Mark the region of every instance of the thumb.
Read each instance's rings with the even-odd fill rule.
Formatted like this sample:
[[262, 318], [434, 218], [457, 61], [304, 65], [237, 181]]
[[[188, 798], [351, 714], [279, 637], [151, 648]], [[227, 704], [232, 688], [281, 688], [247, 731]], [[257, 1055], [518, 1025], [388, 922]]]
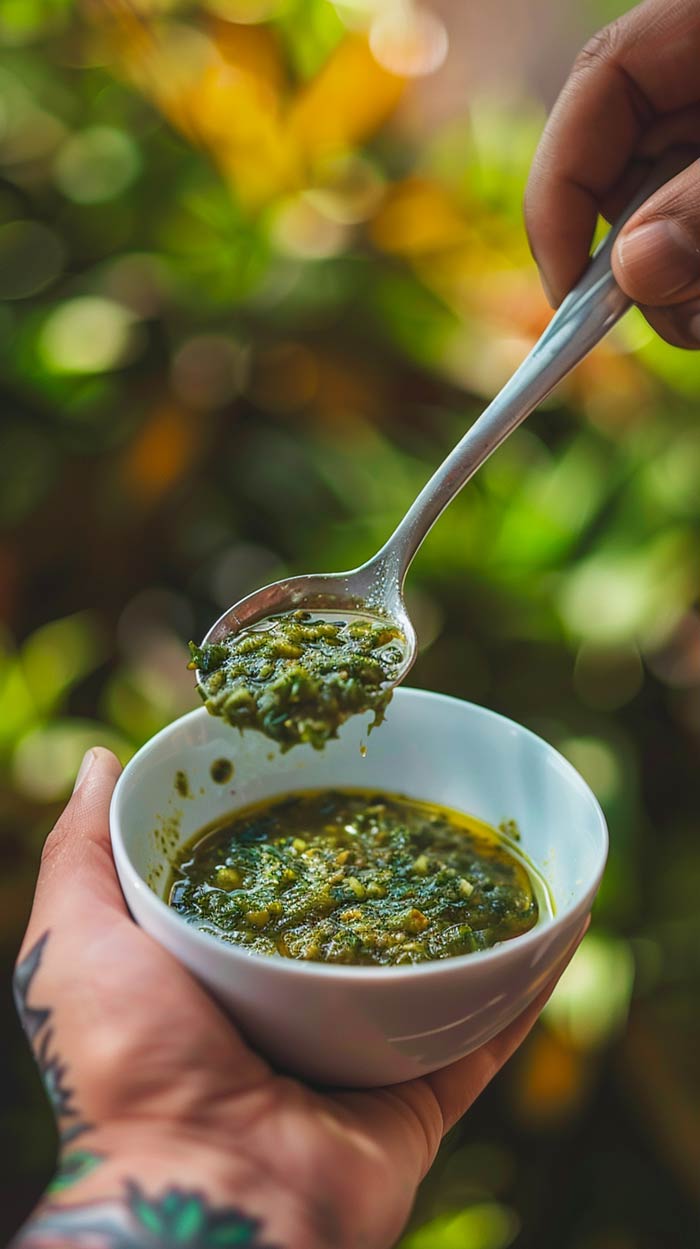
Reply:
[[95, 747], [88, 751], [82, 763], [70, 801], [48, 836], [44, 847], [31, 916], [25, 940], [25, 948], [31, 945], [49, 928], [60, 927], [62, 918], [77, 920], [76, 912], [105, 907], [125, 915], [126, 909], [112, 859], [109, 832], [109, 803], [121, 767], [115, 756], [104, 748]]
[[613, 251], [613, 269], [619, 285], [636, 303], [653, 307], [673, 306], [700, 296], [700, 161], [696, 161], [652, 195], [630, 219], [620, 232]]

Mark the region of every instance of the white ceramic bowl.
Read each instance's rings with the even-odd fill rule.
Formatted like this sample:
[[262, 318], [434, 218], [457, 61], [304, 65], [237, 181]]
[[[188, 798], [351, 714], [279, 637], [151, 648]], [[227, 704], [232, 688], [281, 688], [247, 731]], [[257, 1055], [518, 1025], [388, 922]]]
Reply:
[[[517, 724], [483, 708], [435, 693], [399, 688], [390, 705], [385, 723], [370, 736], [366, 758], [359, 753], [366, 729], [365, 718], [353, 717], [322, 753], [301, 745], [282, 755], [270, 740], [255, 732], [240, 734], [200, 708], [173, 723], [148, 742], [129, 763], [116, 787], [111, 808], [111, 832], [115, 862], [126, 900], [136, 921], [189, 968], [229, 1011], [250, 1041], [280, 1067], [317, 1081], [350, 1086], [385, 1085], [425, 1074], [467, 1054], [502, 1030], [534, 999], [573, 940], [590, 909], [606, 862], [607, 834], [604, 818], [593, 794], [571, 765], [548, 744]], [[400, 793], [470, 813], [495, 826], [506, 818], [518, 821], [524, 850], [549, 884], [556, 912], [527, 933], [490, 950], [412, 966], [378, 968], [329, 965], [252, 954], [195, 929], [162, 901], [173, 851], [209, 823], [251, 803], [297, 789], [329, 786], [361, 787]], [[210, 768], [221, 757], [234, 762], [234, 777], [225, 785], [213, 783]], [[185, 772], [190, 797], [182, 797], [176, 787], [176, 772]]]

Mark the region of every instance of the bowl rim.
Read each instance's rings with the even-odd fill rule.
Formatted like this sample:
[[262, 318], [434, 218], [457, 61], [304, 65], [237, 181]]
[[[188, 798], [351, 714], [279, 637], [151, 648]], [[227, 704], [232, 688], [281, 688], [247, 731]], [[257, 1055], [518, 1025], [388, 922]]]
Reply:
[[604, 813], [593, 791], [573, 765], [549, 742], [515, 720], [473, 702], [430, 690], [401, 686], [394, 693], [394, 698], [409, 697], [457, 705], [479, 718], [495, 721], [504, 729], [512, 729], [534, 740], [545, 752], [590, 805], [594, 818], [593, 826], [600, 840], [597, 863], [585, 887], [571, 903], [518, 937], [485, 950], [398, 966], [354, 965], [279, 958], [249, 950], [201, 930], [190, 924], [152, 889], [133, 864], [125, 844], [119, 810], [133, 773], [161, 738], [184, 729], [189, 722], [214, 719], [205, 707], [196, 708], [172, 721], [154, 735], [132, 756], [119, 777], [110, 802], [109, 817], [110, 839], [113, 858], [119, 877], [125, 873], [137, 891], [144, 897], [166, 927], [204, 952], [216, 952], [216, 957], [232, 959], [232, 964], [256, 965], [265, 975], [274, 972], [284, 975], [306, 976], [377, 983], [391, 979], [449, 975], [467, 967], [500, 961], [539, 943], [543, 935], [563, 926], [580, 911], [582, 917], [589, 911], [600, 884], [608, 856], [609, 834]]

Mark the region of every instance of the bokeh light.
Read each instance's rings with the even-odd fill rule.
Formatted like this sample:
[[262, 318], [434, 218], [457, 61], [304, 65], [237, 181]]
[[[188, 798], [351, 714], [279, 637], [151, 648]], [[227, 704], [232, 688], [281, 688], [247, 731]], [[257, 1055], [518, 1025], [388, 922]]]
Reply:
[[633, 645], [607, 649], [585, 643], [579, 649], [575, 660], [574, 679], [575, 687], [581, 698], [587, 705], [601, 710], [610, 711], [623, 706], [632, 700], [642, 687], [644, 676], [642, 660], [639, 650]]
[[515, 1241], [519, 1228], [518, 1219], [513, 1211], [498, 1202], [476, 1204], [457, 1213], [442, 1216], [428, 1223], [402, 1241], [402, 1249], [506, 1249]]
[[281, 203], [277, 209], [272, 226], [272, 238], [282, 254], [307, 260], [321, 260], [338, 254], [346, 249], [348, 241], [348, 228], [344, 223], [325, 214], [320, 207], [318, 197], [313, 198], [300, 196]]
[[373, 20], [370, 31], [370, 46], [379, 63], [391, 72], [408, 77], [418, 77], [432, 73], [440, 67], [447, 56], [449, 44], [448, 33], [443, 21], [429, 9], [401, 1], [388, 0], [386, 7], [381, 10]]
[[603, 740], [589, 737], [563, 739], [559, 744], [559, 748], [586, 780], [601, 803], [606, 804], [616, 797], [621, 783], [621, 771], [619, 762], [611, 745]]
[[370, 218], [378, 208], [384, 193], [385, 181], [377, 165], [359, 155], [346, 153], [327, 162], [317, 175], [313, 187], [304, 192], [307, 199], [324, 217], [346, 226], [357, 224]]
[[106, 266], [102, 273], [101, 290], [103, 294], [129, 310], [138, 318], [152, 318], [163, 312], [172, 299], [173, 274], [164, 257], [150, 253], [127, 253]]
[[562, 977], [545, 1010], [545, 1019], [572, 1044], [585, 1050], [607, 1043], [625, 1026], [634, 981], [634, 962], [631, 951], [625, 943], [602, 934], [589, 934], [585, 938], [574, 958]]
[[57, 184], [65, 195], [78, 203], [100, 203], [111, 199], [122, 193], [136, 177], [140, 168], [140, 159], [137, 146], [126, 132], [107, 126], [91, 126], [71, 136], [60, 146], [55, 158], [54, 175]]
[[247, 352], [233, 340], [222, 335], [199, 335], [186, 340], [177, 350], [174, 356], [171, 370], [173, 390], [192, 408], [205, 410], [225, 404], [234, 398], [244, 385], [247, 369]]
[[73, 373], [82, 374], [97, 373], [119, 367], [126, 359], [134, 342], [134, 317], [126, 308], [112, 300], [97, 296], [80, 296], [61, 304], [50, 314], [41, 331], [38, 344], [39, 355], [46, 367], [57, 373]]
[[86, 751], [93, 746], [105, 746], [126, 761], [129, 753], [128, 743], [114, 731], [107, 731], [100, 723], [87, 720], [83, 722], [74, 719], [65, 723], [58, 720], [47, 726], [38, 727], [19, 740], [14, 756], [13, 767], [13, 779], [19, 791], [34, 801], [48, 803], [67, 797], [71, 791], [78, 768]]

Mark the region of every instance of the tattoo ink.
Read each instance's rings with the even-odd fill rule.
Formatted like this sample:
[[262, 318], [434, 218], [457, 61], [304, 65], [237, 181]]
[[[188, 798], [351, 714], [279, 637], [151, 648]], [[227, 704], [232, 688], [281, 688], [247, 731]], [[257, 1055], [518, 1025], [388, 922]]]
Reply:
[[[172, 1187], [156, 1198], [148, 1197], [135, 1181], [127, 1182], [122, 1196], [81, 1203], [59, 1204], [51, 1200], [86, 1176], [103, 1160], [103, 1155], [84, 1149], [74, 1149], [62, 1156], [56, 1176], [48, 1191], [47, 1201], [13, 1240], [10, 1249], [64, 1249], [67, 1244], [78, 1249], [154, 1249], [279, 1249], [261, 1238], [262, 1224], [236, 1207], [214, 1207], [203, 1193]], [[94, 1126], [83, 1120], [75, 1103], [75, 1092], [67, 1081], [68, 1071], [56, 1049], [51, 1008], [29, 1004], [34, 979], [41, 964], [49, 933], [44, 934], [17, 967], [14, 980], [15, 1001], [23, 1028], [34, 1050], [40, 1073], [58, 1123], [61, 1147]]]
[[62, 1192], [71, 1187], [93, 1170], [103, 1161], [104, 1155], [88, 1150], [76, 1149], [69, 1152], [59, 1159], [57, 1171], [47, 1190], [50, 1195], [55, 1195]]
[[30, 1007], [27, 1000], [32, 981], [39, 967], [48, 938], [48, 932], [42, 936], [25, 957], [16, 967], [13, 984], [14, 996], [16, 1008], [26, 1035], [33, 1047], [39, 1034], [49, 1020], [51, 1013], [49, 1009]]
[[211, 1249], [282, 1249], [260, 1238], [262, 1223], [234, 1207], [214, 1207], [202, 1192], [171, 1188], [158, 1198], [148, 1198], [136, 1182], [128, 1182], [122, 1199], [71, 1205], [47, 1205], [12, 1243], [9, 1249], [65, 1249], [66, 1245], [98, 1249]]
[[[75, 1104], [75, 1092], [67, 1081], [67, 1068], [56, 1049], [51, 1008], [31, 1005], [28, 1000], [35, 976], [40, 966], [49, 936], [48, 931], [39, 940], [16, 968], [13, 985], [16, 1008], [24, 1030], [32, 1046], [44, 1086], [57, 1121], [61, 1147], [68, 1145], [81, 1134], [91, 1128], [91, 1124], [83, 1120]], [[81, 1166], [85, 1165], [86, 1153], [81, 1151]], [[100, 1155], [90, 1155], [96, 1162]], [[68, 1165], [69, 1157], [63, 1163], [64, 1168]]]
[[[51, 1008], [31, 1006], [28, 1000], [34, 979], [40, 966], [49, 935], [47, 931], [39, 940], [16, 968], [13, 985], [16, 1008], [24, 1031], [33, 1049], [43, 1083], [57, 1122], [61, 1151], [92, 1126], [82, 1119], [74, 1101], [74, 1091], [66, 1082], [67, 1070], [54, 1047], [54, 1032], [51, 1024], [52, 1012]], [[48, 1190], [51, 1195], [66, 1190], [102, 1162], [102, 1154], [92, 1151], [81, 1149], [62, 1153], [59, 1160], [57, 1172]]]

